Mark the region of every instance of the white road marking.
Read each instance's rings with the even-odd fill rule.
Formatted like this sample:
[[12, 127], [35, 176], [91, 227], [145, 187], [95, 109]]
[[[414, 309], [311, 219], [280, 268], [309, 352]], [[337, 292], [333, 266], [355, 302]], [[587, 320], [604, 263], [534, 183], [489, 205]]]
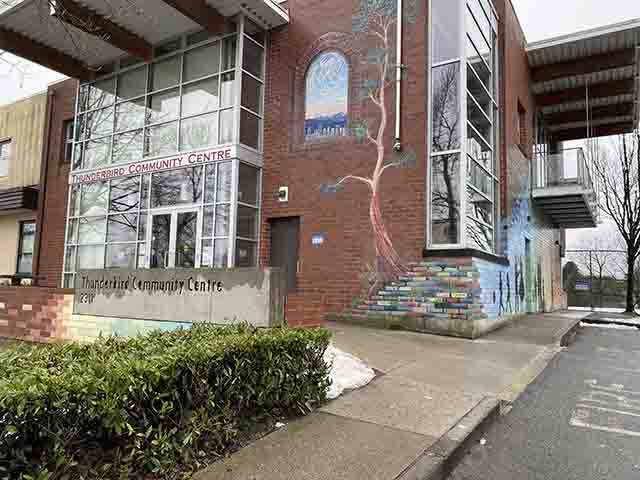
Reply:
[[588, 409], [601, 411], [631, 416], [636, 417], [640, 417], [640, 413], [630, 412], [614, 409], [602, 407], [593, 406], [581, 404], [577, 404], [576, 406], [580, 408], [588, 408]]
[[569, 421], [570, 426], [638, 437], [640, 437], [640, 425], [637, 419], [640, 419], [640, 392], [629, 390], [625, 390], [624, 385], [615, 383], [608, 385], [599, 385], [597, 379], [589, 379], [584, 382], [587, 390], [580, 395]]
[[640, 432], [623, 429], [618, 428], [595, 425], [572, 418], [569, 422], [571, 426], [578, 427], [586, 428], [599, 431], [605, 431], [605, 432], [622, 434], [636, 437], [640, 437]]
[[[579, 401], [606, 405], [609, 406], [610, 402], [603, 400], [597, 400], [592, 398], [584, 397], [580, 397]], [[636, 406], [637, 405], [632, 405], [624, 401], [619, 401], [618, 406], [631, 409], [639, 409], [640, 411], [640, 405]]]
[[623, 393], [631, 395], [640, 395], [640, 391], [635, 391], [627, 390], [617, 387], [620, 387], [620, 385], [612, 385], [611, 387], [607, 387], [598, 385], [589, 385], [594, 389], [600, 391], [606, 392]]

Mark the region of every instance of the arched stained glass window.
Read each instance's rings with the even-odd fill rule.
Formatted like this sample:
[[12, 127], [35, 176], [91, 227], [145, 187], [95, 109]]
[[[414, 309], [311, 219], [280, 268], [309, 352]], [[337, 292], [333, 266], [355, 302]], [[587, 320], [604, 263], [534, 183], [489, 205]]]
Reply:
[[338, 52], [332, 51], [319, 54], [312, 62], [306, 74], [305, 105], [305, 139], [310, 139], [342, 136], [346, 135], [347, 129], [348, 101], [348, 78], [349, 74], [347, 61], [343, 55]]

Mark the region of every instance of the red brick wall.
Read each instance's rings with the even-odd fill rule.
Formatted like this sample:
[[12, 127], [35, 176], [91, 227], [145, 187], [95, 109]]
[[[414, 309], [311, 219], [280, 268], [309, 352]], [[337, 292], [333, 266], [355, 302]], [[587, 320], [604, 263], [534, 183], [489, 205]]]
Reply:
[[[510, 215], [510, 208], [514, 194], [520, 187], [518, 180], [519, 176], [528, 174], [528, 170], [519, 172], [515, 175], [510, 175], [510, 171], [514, 169], [515, 165], [509, 165], [508, 156], [510, 148], [520, 148], [524, 156], [530, 160], [532, 151], [534, 128], [535, 102], [532, 90], [530, 71], [527, 55], [525, 50], [526, 40], [513, 6], [510, 0], [495, 0], [494, 4], [499, 16], [499, 66], [501, 95], [499, 104], [500, 112], [500, 131], [501, 143], [500, 148], [501, 182], [501, 211], [503, 215]], [[519, 113], [518, 104], [524, 108], [524, 122], [518, 122]], [[521, 140], [521, 133], [516, 126], [520, 123], [523, 135], [526, 140], [524, 144]]]
[[42, 218], [37, 229], [41, 237], [38, 243], [40, 247], [37, 257], [35, 269], [35, 274], [42, 277], [40, 285], [50, 287], [56, 287], [61, 285], [64, 251], [65, 222], [68, 194], [68, 177], [70, 165], [64, 162], [64, 127], [65, 121], [73, 119], [74, 113], [77, 82], [71, 79], [50, 86], [48, 90], [50, 96], [49, 107], [51, 109], [49, 129], [45, 133], [45, 148], [48, 148], [46, 170], [43, 175], [46, 183], [46, 191], [42, 196], [40, 208], [44, 208]]
[[[349, 115], [351, 121], [376, 118], [373, 104], [358, 99], [361, 82], [375, 74], [375, 67], [366, 64], [358, 52], [376, 50], [380, 44], [369, 35], [367, 48], [362, 51], [362, 43], [356, 43], [352, 25], [361, 2], [357, 0], [297, 0], [289, 2], [291, 24], [272, 33], [268, 51], [265, 102], [263, 194], [260, 263], [268, 264], [270, 245], [269, 218], [296, 216], [301, 218], [299, 290], [297, 294], [289, 296], [287, 314], [290, 324], [317, 324], [322, 322], [324, 313], [342, 310], [363, 292], [362, 276], [374, 262], [373, 236], [369, 216], [370, 192], [364, 184], [351, 182], [333, 194], [323, 194], [320, 187], [348, 174], [370, 176], [375, 164], [376, 148], [351, 137], [305, 144], [303, 139], [304, 99], [304, 73], [317, 53], [330, 49], [338, 49], [344, 53], [350, 65]], [[381, 200], [384, 219], [395, 248], [406, 261], [419, 258], [425, 243], [426, 135], [426, 68], [427, 60], [426, 37], [426, 1], [415, 5], [412, 19], [404, 21], [404, 71], [402, 117], [402, 138], [405, 148], [415, 152], [416, 162], [412, 168], [388, 169], [381, 181]], [[385, 144], [390, 159], [394, 133], [394, 87], [392, 83], [386, 90], [388, 114]], [[279, 186], [289, 186], [288, 203], [278, 203], [276, 195]], [[314, 233], [322, 233], [326, 239], [320, 247], [311, 246], [311, 238]], [[395, 51], [395, 25], [390, 48]]]
[[72, 291], [53, 288], [25, 287], [0, 287], [0, 337], [7, 338], [14, 338], [31, 341], [44, 342], [59, 340], [63, 335], [63, 325], [65, 320], [70, 317], [72, 306]]

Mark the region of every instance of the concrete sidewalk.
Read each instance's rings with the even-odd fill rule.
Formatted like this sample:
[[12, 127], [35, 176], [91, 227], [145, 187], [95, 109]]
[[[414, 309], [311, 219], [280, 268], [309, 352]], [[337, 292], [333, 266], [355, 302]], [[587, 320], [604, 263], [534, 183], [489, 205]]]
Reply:
[[244, 448], [229, 458], [212, 466], [195, 476], [196, 480], [337, 480], [341, 479], [396, 480], [443, 478], [463, 445], [477, 435], [482, 425], [498, 415], [500, 403], [513, 401], [559, 351], [562, 339], [567, 342], [582, 316], [577, 311], [557, 314], [527, 316], [481, 339], [470, 340], [415, 333], [373, 329], [341, 324], [330, 325], [336, 346], [365, 360], [379, 375], [366, 387], [343, 395], [307, 417], [297, 420]]

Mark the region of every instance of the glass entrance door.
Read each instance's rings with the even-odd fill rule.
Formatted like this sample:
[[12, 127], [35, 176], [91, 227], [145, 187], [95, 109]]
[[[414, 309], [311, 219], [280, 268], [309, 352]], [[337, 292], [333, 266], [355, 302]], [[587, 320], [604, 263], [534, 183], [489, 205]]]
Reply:
[[196, 268], [196, 264], [198, 240], [199, 209], [192, 210], [162, 211], [151, 215], [148, 241], [149, 249], [148, 267], [153, 269], [172, 268]]
[[194, 211], [191, 212], [177, 212], [176, 233], [174, 255], [174, 266], [177, 268], [194, 268], [196, 264], [197, 226], [198, 212]]
[[171, 214], [158, 214], [151, 217], [151, 231], [149, 268], [169, 268], [171, 235]]

